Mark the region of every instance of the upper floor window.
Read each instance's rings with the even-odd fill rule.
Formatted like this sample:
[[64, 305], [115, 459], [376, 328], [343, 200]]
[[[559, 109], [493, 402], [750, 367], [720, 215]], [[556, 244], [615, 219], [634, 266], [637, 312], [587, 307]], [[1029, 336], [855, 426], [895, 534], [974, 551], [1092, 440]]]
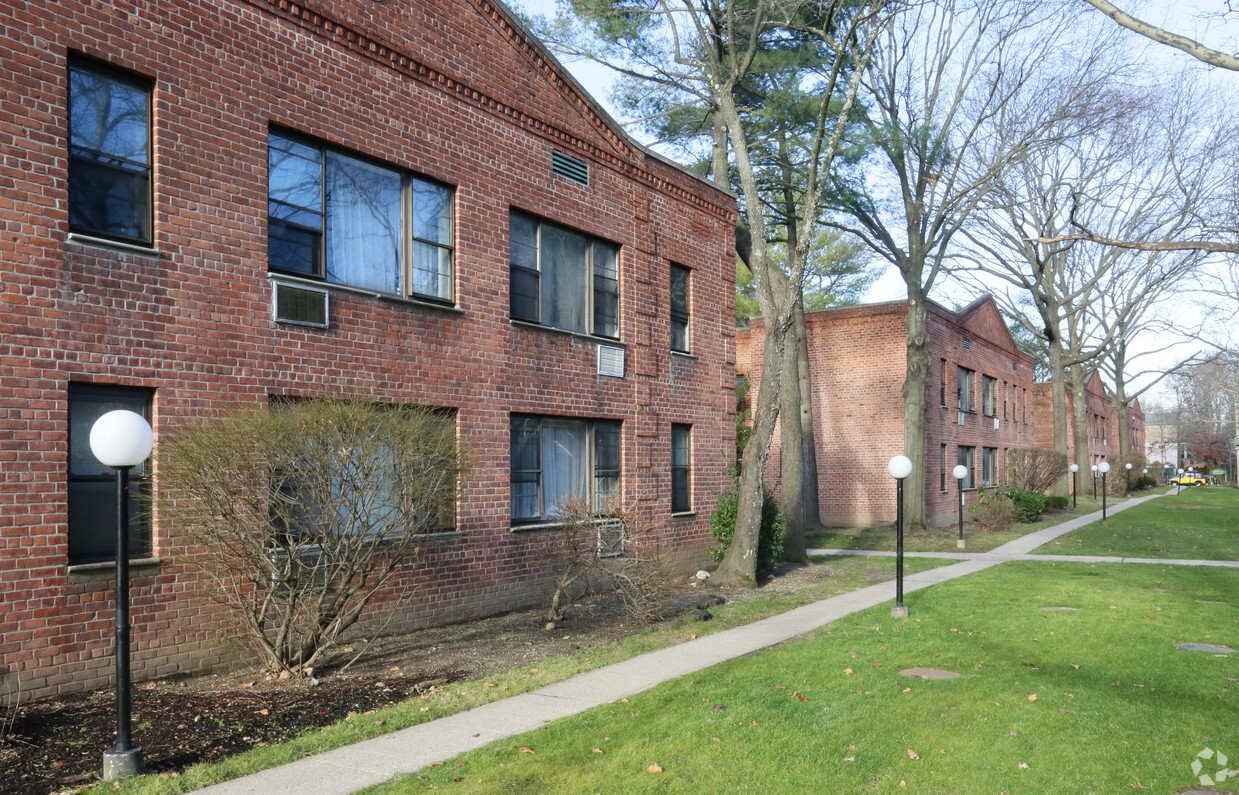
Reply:
[[119, 241], [149, 246], [152, 242], [152, 209], [150, 118], [151, 83], [86, 61], [74, 59], [69, 64], [69, 152], [68, 173], [69, 227], [74, 231]]
[[510, 478], [511, 488], [511, 518], [514, 523], [527, 523], [553, 520], [565, 500], [575, 497], [584, 500], [597, 512], [609, 511], [619, 497], [620, 477], [620, 422], [521, 415], [511, 416]]
[[686, 424], [672, 424], [671, 429], [672, 452], [671, 473], [671, 512], [686, 512], [692, 510], [691, 491], [691, 426]]
[[961, 367], [957, 367], [957, 390], [958, 410], [963, 411], [970, 412], [974, 411], [973, 392], [973, 383], [974, 371]]
[[670, 268], [670, 310], [671, 332], [671, 350], [681, 352], [689, 352], [690, 348], [689, 328], [690, 316], [690, 270], [681, 266], [672, 264]]
[[575, 231], [549, 223], [514, 210], [510, 216], [510, 310], [512, 318], [566, 330], [613, 338], [619, 337], [619, 300], [618, 247]]
[[944, 408], [947, 406], [946, 398], [947, 380], [947, 363], [945, 357], [940, 360], [940, 406]]
[[[117, 495], [115, 471], [95, 458], [89, 445], [89, 435], [94, 423], [107, 412], [120, 409], [130, 410], [151, 420], [151, 394], [150, 390], [71, 383], [68, 394], [69, 454], [67, 479], [68, 485], [68, 556], [70, 565], [115, 560], [116, 549]], [[149, 485], [149, 464], [145, 461], [130, 469], [130, 508], [129, 549], [131, 558], [149, 557], [152, 549], [149, 513], [141, 508]]]
[[407, 173], [284, 134], [269, 133], [269, 175], [268, 259], [271, 270], [307, 276], [338, 284], [391, 294], [449, 302], [453, 300], [454, 189]]
[[983, 375], [983, 414], [990, 417], [996, 416], [996, 379]]

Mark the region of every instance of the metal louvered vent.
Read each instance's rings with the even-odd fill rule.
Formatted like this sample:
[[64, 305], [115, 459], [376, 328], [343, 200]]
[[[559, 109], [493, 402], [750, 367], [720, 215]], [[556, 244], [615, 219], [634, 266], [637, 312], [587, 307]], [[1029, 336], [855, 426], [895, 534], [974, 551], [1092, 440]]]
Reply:
[[603, 375], [623, 378], [625, 373], [625, 349], [617, 346], [599, 344], [597, 356], [597, 371], [599, 375]]
[[326, 291], [305, 288], [277, 282], [274, 291], [274, 314], [276, 321], [325, 328], [329, 327], [328, 314], [328, 295]]
[[971, 340], [968, 338], [963, 338], [963, 345], [964, 349], [971, 349]]
[[558, 151], [552, 151], [552, 172], [558, 175], [584, 185], [588, 185], [589, 179], [588, 167], [586, 163]]

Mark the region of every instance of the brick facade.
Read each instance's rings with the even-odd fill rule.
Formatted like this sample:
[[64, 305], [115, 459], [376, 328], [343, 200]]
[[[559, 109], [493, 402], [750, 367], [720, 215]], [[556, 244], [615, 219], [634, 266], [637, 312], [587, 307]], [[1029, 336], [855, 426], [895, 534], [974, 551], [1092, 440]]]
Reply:
[[[902, 390], [906, 369], [905, 303], [879, 304], [806, 313], [818, 464], [820, 508], [824, 524], [836, 526], [863, 526], [895, 519], [895, 488], [885, 469], [890, 458], [903, 452], [904, 436]], [[972, 464], [977, 484], [982, 478], [987, 448], [992, 451], [992, 477], [1005, 483], [1008, 450], [1032, 446], [1032, 359], [1018, 351], [992, 299], [986, 297], [955, 313], [930, 301], [927, 318], [930, 362], [926, 403], [926, 508], [931, 522], [948, 525], [957, 519], [957, 491], [952, 472], [962, 446], [974, 448]], [[750, 379], [754, 396], [761, 377], [762, 322], [755, 319], [749, 329], [737, 332], [737, 367]], [[973, 372], [973, 411], [960, 411], [958, 405], [960, 367]], [[778, 482], [779, 453], [777, 435], [766, 477], [772, 485]], [[993, 414], [987, 414], [983, 404], [985, 376], [994, 380]], [[976, 488], [965, 492], [965, 504], [975, 504]]]
[[[0, 8], [0, 33], [7, 56], [0, 65], [0, 348], [5, 374], [0, 394], [0, 578], [5, 584], [0, 621], [1, 689], [21, 688], [24, 697], [102, 686], [111, 681], [113, 598], [110, 568], [67, 565], [67, 392], [72, 382], [151, 388], [156, 444], [185, 423], [280, 396], [368, 393], [388, 402], [451, 407], [474, 464], [462, 488], [456, 532], [434, 537], [425, 546], [421, 598], [391, 629], [406, 630], [530, 606], [543, 596], [535, 554], [544, 530], [512, 531], [509, 494], [511, 413], [621, 420], [623, 499], [654, 519], [661, 538], [689, 567], [704, 563], [712, 498], [727, 482], [721, 451], [734, 444], [734, 199], [630, 141], [499, 4], [486, 0], [404, 2], [247, 0], [33, 0]], [[454, 187], [454, 292], [446, 305], [332, 287], [328, 329], [274, 322], [267, 256], [268, 132], [274, 125], [362, 158]], [[67, 62], [83, 56], [150, 81], [154, 244], [150, 248], [115, 246], [68, 232]], [[508, 216], [513, 208], [620, 246], [619, 345], [627, 356], [625, 377], [598, 375], [598, 339], [510, 320]], [[138, 679], [235, 663], [191, 560], [209, 552], [155, 522], [153, 563], [135, 568], [133, 584], [133, 666]], [[670, 515], [671, 423], [692, 425], [692, 512]], [[691, 268], [690, 356], [670, 353], [669, 264]], [[588, 186], [551, 173], [552, 149], [569, 155], [588, 167]]]
[[[1108, 392], [1099, 374], [1094, 372], [1086, 383], [1083, 395], [1085, 401], [1088, 426], [1087, 452], [1090, 465], [1098, 464], [1102, 461], [1119, 457], [1119, 444], [1116, 413]], [[1035, 385], [1036, 424], [1035, 428], [1037, 447], [1053, 448], [1053, 423], [1051, 389], [1049, 382], [1040, 382]], [[1071, 402], [1068, 394], [1067, 414], [1068, 462], [1075, 462], [1076, 438]], [[1136, 446], [1133, 434], [1133, 450], [1143, 451], [1143, 433], [1141, 429], [1140, 445]], [[1131, 426], [1135, 429], [1137, 418], [1133, 410]], [[1143, 414], [1138, 418], [1142, 428]]]

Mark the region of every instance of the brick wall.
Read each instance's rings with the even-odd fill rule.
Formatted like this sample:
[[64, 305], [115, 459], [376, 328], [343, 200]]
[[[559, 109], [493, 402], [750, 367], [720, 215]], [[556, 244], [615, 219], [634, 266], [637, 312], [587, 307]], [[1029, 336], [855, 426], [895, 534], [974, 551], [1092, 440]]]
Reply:
[[[807, 313], [807, 319], [821, 513], [824, 524], [839, 526], [868, 526], [895, 521], [897, 492], [886, 469], [890, 458], [904, 451], [904, 414], [901, 393], [906, 370], [905, 307], [903, 301]], [[949, 473], [956, 463], [958, 446], [975, 446], [978, 480], [985, 446], [995, 449], [998, 481], [1004, 481], [1007, 450], [1031, 445], [1032, 361], [1017, 351], [992, 301], [984, 299], [958, 313], [930, 303], [927, 322], [930, 336], [930, 366], [926, 402], [926, 483], [927, 513], [933, 522], [947, 524], [957, 521], [956, 483]], [[737, 335], [738, 367], [749, 377], [754, 396], [761, 380], [760, 346], [764, 337], [764, 324], [758, 319]], [[975, 413], [965, 414], [960, 426], [956, 402], [959, 365], [975, 371]], [[996, 378], [996, 417], [981, 415], [982, 374]], [[777, 435], [767, 471], [767, 483], [777, 489], [779, 462]], [[941, 491], [941, 445], [947, 444], [947, 492]], [[946, 409], [941, 401], [942, 361], [947, 362]], [[975, 489], [966, 495], [966, 504], [975, 504]], [[1004, 382], [1009, 396], [1004, 414]]]
[[[296, 4], [273, 0], [121, 0], [101, 6], [87, 0], [34, 0], [0, 8], [0, 83], [0, 357], [6, 373], [0, 391], [0, 575], [6, 592], [0, 617], [0, 658], [9, 675], [0, 688], [20, 686], [26, 697], [105, 685], [111, 676], [113, 595], [109, 571], [67, 567], [67, 389], [71, 381], [153, 388], [156, 443], [183, 426], [240, 406], [264, 405], [270, 395], [365, 394], [394, 402], [454, 407], [474, 465], [463, 487], [457, 531], [426, 544], [418, 602], [391, 629], [439, 624], [532, 605], [543, 594], [534, 554], [543, 531], [512, 532], [509, 517], [509, 414], [519, 412], [622, 420], [624, 498], [655, 519], [661, 536], [686, 567], [702, 565], [713, 496], [726, 482], [718, 452], [734, 440], [734, 199], [631, 144], [522, 31], [488, 0], [378, 4], [359, 0]], [[274, 323], [266, 258], [267, 131], [272, 124], [456, 187], [455, 305], [449, 309], [334, 290], [329, 330]], [[154, 249], [139, 253], [70, 238], [67, 219], [67, 58], [71, 53], [87, 56], [153, 80]], [[621, 342], [627, 350], [626, 378], [599, 376], [593, 339], [509, 321], [508, 216], [513, 207], [621, 245]], [[237, 662], [192, 561], [209, 551], [155, 523], [156, 564], [134, 570], [133, 665], [139, 679]], [[693, 514], [670, 518], [670, 423], [693, 424]], [[691, 356], [670, 354], [668, 310], [669, 262], [692, 268]], [[552, 148], [589, 164], [589, 187], [551, 175]]]

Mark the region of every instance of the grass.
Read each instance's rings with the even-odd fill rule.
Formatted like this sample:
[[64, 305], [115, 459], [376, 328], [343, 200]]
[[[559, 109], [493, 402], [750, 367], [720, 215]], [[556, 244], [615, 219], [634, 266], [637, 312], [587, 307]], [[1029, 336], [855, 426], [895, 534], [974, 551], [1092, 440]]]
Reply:
[[[908, 601], [912, 619], [894, 622], [886, 605], [849, 616], [806, 638], [735, 660], [435, 766], [366, 792], [402, 793], [434, 788], [454, 792], [913, 792], [1170, 792], [1196, 784], [1190, 765], [1206, 746], [1239, 758], [1237, 657], [1175, 649], [1175, 642], [1198, 641], [1239, 647], [1239, 570], [1019, 561], [917, 592]], [[936, 681], [905, 678], [898, 671], [915, 665], [958, 671], [956, 679]]]
[[1213, 487], [1183, 488], [1178, 496], [1173, 492], [1110, 517], [1105, 525], [1095, 522], [1056, 540], [1036, 551], [1044, 553], [1117, 556], [1147, 558], [1239, 560], [1239, 490]]
[[[1014, 525], [1008, 529], [985, 532], [979, 532], [965, 524], [966, 552], [985, 552], [1034, 532], [1102, 509], [1100, 499], [1094, 504], [1090, 496], [1082, 494], [1075, 509], [1047, 512], [1038, 522]], [[894, 526], [883, 528], [835, 529], [809, 534], [806, 541], [810, 547], [832, 549], [896, 551], [896, 532]], [[914, 532], [905, 532], [904, 545], [906, 552], [957, 552], [956, 542], [958, 538], [957, 525]], [[1110, 504], [1121, 502], [1123, 498], [1110, 498]]]
[[[893, 578], [896, 561], [888, 558], [857, 557], [829, 560], [833, 575], [805, 588], [778, 593], [773, 592], [711, 608], [714, 620], [675, 627], [656, 628], [627, 637], [623, 642], [597, 646], [571, 654], [542, 660], [537, 669], [521, 669], [476, 682], [458, 682], [436, 693], [314, 731], [284, 743], [257, 748], [218, 762], [194, 765], [175, 776], [146, 776], [122, 781], [119, 791], [146, 795], [180, 793], [218, 783], [445, 716], [564, 680], [574, 675], [691, 639], [690, 635], [703, 636], [739, 626], [806, 604]], [[909, 559], [904, 562], [906, 574], [950, 564], [950, 560]], [[112, 784], [99, 784], [94, 791], [117, 791]]]

